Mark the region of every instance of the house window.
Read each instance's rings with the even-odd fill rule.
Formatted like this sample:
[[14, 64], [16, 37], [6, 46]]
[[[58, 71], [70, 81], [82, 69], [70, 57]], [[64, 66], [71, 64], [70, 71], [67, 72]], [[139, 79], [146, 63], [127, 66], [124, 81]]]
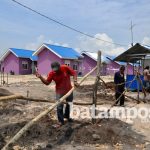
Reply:
[[65, 60], [65, 65], [70, 66], [70, 60]]
[[78, 68], [77, 64], [74, 64], [73, 66], [73, 70], [78, 70]]
[[28, 70], [29, 66], [28, 62], [26, 61], [22, 61], [22, 69], [27, 70]]

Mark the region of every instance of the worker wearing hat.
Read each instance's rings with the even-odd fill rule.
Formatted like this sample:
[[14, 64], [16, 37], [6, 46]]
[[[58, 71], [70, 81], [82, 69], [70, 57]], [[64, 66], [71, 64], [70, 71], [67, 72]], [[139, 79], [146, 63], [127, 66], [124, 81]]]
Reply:
[[[78, 86], [77, 80], [77, 76], [75, 71], [68, 66], [66, 65], [61, 65], [57, 62], [53, 62], [51, 65], [52, 71], [51, 70], [48, 74], [47, 79], [46, 79], [43, 77], [37, 72], [36, 71], [36, 75], [44, 84], [48, 85], [53, 81], [55, 82], [56, 86], [56, 100], [58, 100], [62, 97], [69, 92], [72, 87], [71, 83], [70, 76], [73, 76], [74, 85], [77, 86]], [[64, 118], [65, 118], [70, 122], [73, 120], [70, 117], [70, 105], [67, 103], [73, 101], [73, 93], [70, 93], [72, 94], [68, 97], [66, 99], [67, 105], [66, 103], [65, 113], [63, 113], [63, 103], [60, 103], [57, 107], [57, 113], [59, 124], [57, 125], [64, 125]]]

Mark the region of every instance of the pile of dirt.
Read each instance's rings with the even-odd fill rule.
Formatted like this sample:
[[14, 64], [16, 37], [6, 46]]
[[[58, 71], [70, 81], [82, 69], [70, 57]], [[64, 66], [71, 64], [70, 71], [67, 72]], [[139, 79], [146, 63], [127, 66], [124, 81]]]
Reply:
[[[17, 144], [21, 147], [25, 147], [29, 150], [34, 144], [35, 143], [45, 143], [38, 146], [41, 148], [45, 148], [50, 146], [54, 148], [59, 145], [70, 144], [78, 145], [95, 144], [107, 144], [113, 146], [117, 144], [117, 143], [122, 144], [128, 145], [133, 148], [134, 148], [136, 144], [142, 144], [144, 143], [141, 135], [138, 134], [133, 131], [132, 130], [129, 124], [127, 124], [119, 120], [115, 119], [103, 120], [98, 124], [92, 124], [86, 121], [81, 121], [83, 122], [76, 121], [72, 123], [67, 123], [59, 129], [55, 129], [53, 126], [56, 122], [52, 120], [51, 121], [47, 121], [43, 119], [39, 122], [41, 123], [36, 124], [30, 129], [29, 129], [23, 137], [19, 140]], [[20, 123], [14, 123], [5, 125], [0, 127], [0, 137], [3, 137], [1, 142], [1, 146], [5, 144], [4, 137], [6, 138], [7, 136], [7, 140], [11, 137], [16, 133], [24, 126], [26, 122], [22, 122]]]
[[[75, 95], [76, 99], [82, 99], [84, 96], [84, 100], [85, 98], [88, 102], [89, 100], [91, 101], [93, 97], [93, 90], [94, 84], [89, 84], [91, 85], [83, 85], [77, 88], [75, 92]], [[111, 101], [115, 100], [111, 89], [105, 87], [105, 85], [104, 87], [102, 83], [99, 83], [98, 87], [97, 96], [97, 101], [104, 101], [108, 102], [108, 100]], [[108, 94], [109, 93], [111, 94]]]
[[114, 90], [115, 89], [115, 85], [114, 82], [107, 82], [106, 84], [106, 88], [109, 89]]
[[0, 135], [0, 149], [2, 149], [2, 148], [6, 143], [4, 139], [5, 138]]

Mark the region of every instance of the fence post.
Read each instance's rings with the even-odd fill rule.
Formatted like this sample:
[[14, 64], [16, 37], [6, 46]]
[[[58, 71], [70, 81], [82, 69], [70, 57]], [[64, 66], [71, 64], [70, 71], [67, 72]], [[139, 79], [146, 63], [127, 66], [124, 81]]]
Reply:
[[97, 62], [97, 70], [96, 77], [93, 89], [93, 107], [91, 107], [95, 109], [91, 111], [95, 112], [93, 113], [95, 114], [92, 113], [93, 116], [92, 117], [92, 123], [96, 123], [96, 117], [95, 119], [97, 112], [96, 114], [97, 110], [96, 112], [97, 100], [97, 95], [98, 85], [100, 78], [101, 64], [101, 51], [98, 51]]

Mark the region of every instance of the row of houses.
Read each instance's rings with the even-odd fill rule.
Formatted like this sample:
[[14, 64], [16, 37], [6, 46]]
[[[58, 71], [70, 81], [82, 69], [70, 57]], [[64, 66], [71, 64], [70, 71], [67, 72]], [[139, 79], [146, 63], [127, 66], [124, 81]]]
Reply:
[[[50, 65], [52, 62], [57, 61], [61, 64], [63, 64], [67, 65], [71, 67], [75, 70], [77, 71], [78, 75], [84, 75], [90, 71], [90, 70], [96, 66], [97, 62], [97, 53], [93, 53], [84, 51], [80, 53], [73, 49], [72, 48], [54, 45], [44, 43], [36, 50], [30, 50], [13, 48], [9, 48], [6, 53], [4, 53], [0, 59], [1, 65], [1, 71], [12, 74], [21, 75], [30, 74], [34, 73], [35, 69], [35, 67], [37, 67], [40, 74], [46, 75], [51, 69]], [[112, 60], [111, 58], [102, 56], [102, 61], [101, 74], [104, 75], [112, 75], [115, 73], [114, 72], [118, 71], [121, 64], [117, 62]], [[129, 65], [129, 73], [133, 74], [133, 69], [132, 65]]]

